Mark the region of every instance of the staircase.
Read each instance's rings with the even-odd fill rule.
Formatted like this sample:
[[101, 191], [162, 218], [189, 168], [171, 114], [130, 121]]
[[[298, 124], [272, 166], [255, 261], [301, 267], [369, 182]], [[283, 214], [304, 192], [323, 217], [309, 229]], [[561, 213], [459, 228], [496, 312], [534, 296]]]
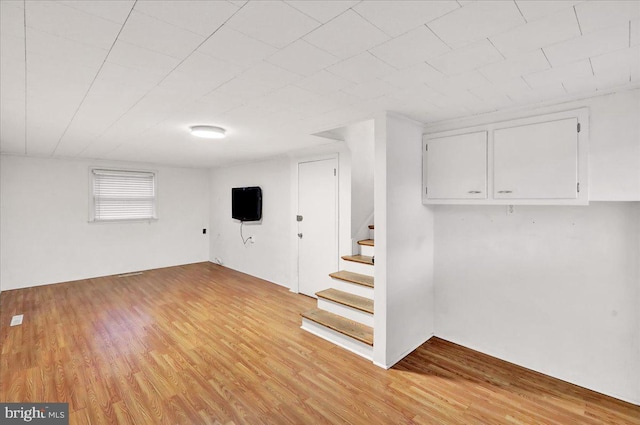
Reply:
[[374, 225], [369, 225], [370, 238], [358, 242], [360, 253], [341, 257], [346, 269], [331, 273], [332, 287], [315, 293], [318, 299], [316, 308], [301, 314], [302, 318], [302, 329], [364, 357], [371, 360], [373, 355], [373, 339], [374, 311], [373, 307], [374, 291], [374, 241], [373, 237]]

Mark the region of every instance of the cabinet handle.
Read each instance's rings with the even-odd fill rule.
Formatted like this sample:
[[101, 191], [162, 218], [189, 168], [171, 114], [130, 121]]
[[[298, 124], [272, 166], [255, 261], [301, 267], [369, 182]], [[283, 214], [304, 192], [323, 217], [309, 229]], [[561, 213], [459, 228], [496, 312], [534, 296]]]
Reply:
[[483, 192], [479, 191], [471, 190], [473, 191], [468, 191], [469, 194], [479, 194]]
[[498, 193], [504, 194], [508, 194], [513, 192], [510, 190], [500, 190], [502, 191], [498, 191]]

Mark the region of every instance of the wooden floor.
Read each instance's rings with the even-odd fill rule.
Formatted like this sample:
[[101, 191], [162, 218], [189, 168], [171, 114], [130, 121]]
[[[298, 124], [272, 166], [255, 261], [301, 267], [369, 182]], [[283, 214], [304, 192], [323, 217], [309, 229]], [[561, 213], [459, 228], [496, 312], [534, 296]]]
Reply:
[[[496, 424], [500, 423], [561, 424], [640, 424], [640, 408], [509, 364], [439, 339], [428, 341], [388, 372], [299, 328], [300, 313], [313, 307], [316, 300], [289, 292], [284, 288], [208, 263], [154, 270], [126, 278], [110, 277], [4, 292], [0, 302], [0, 383], [0, 402], [69, 402], [71, 424], [321, 424], [325, 423], [370, 424]], [[13, 314], [25, 313], [23, 326], [7, 327]]]

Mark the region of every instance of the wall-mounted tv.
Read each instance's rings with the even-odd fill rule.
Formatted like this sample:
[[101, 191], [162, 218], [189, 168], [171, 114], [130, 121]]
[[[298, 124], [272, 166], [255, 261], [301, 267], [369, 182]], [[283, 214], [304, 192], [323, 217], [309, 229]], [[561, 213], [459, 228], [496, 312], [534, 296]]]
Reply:
[[232, 188], [232, 218], [245, 222], [246, 221], [259, 221], [262, 217], [262, 192], [260, 187], [240, 187], [238, 188]]

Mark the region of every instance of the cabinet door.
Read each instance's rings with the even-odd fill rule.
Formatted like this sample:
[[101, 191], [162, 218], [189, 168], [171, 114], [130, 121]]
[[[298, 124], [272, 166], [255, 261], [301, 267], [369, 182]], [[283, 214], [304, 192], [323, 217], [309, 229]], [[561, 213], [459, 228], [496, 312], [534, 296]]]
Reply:
[[494, 130], [494, 199], [577, 199], [578, 165], [578, 145], [577, 118], [559, 120]]
[[487, 131], [473, 133], [437, 138], [426, 140], [424, 167], [426, 191], [426, 199], [487, 199]]

